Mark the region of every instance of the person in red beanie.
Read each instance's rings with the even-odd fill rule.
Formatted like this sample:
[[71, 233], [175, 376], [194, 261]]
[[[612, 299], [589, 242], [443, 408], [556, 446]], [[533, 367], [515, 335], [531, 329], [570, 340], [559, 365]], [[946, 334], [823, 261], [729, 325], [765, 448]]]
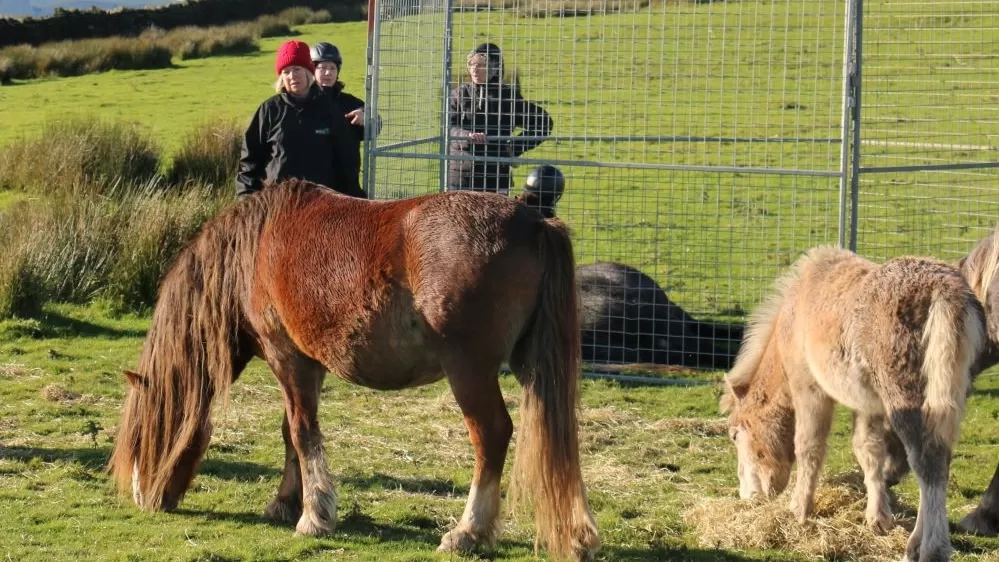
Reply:
[[244, 134], [237, 178], [236, 197], [243, 197], [263, 189], [266, 184], [289, 178], [305, 179], [328, 187], [346, 195], [367, 198], [359, 183], [360, 159], [356, 149], [352, 152], [352, 140], [342, 107], [316, 84], [309, 46], [302, 41], [290, 40], [282, 44], [277, 51], [275, 69], [278, 76], [275, 86], [277, 93], [259, 106]]

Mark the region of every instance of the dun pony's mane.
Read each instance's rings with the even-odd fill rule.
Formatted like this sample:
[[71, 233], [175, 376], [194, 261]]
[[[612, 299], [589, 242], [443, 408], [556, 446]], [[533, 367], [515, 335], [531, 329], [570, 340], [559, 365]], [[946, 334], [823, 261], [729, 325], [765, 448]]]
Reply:
[[121, 491], [133, 485], [133, 467], [137, 468], [137, 479], [142, 485], [142, 508], [158, 510], [173, 472], [200, 435], [211, 432], [203, 420], [216, 398], [226, 399], [229, 387], [238, 374], [238, 357], [248, 353], [250, 344], [230, 327], [243, 324], [242, 297], [247, 294], [249, 274], [254, 264], [259, 236], [268, 217], [318, 196], [319, 186], [294, 180], [266, 187], [262, 192], [229, 207], [207, 222], [196, 236], [178, 253], [161, 281], [159, 294], [138, 366], [136, 379], [142, 388], [131, 388], [125, 403], [120, 429], [109, 464]]
[[723, 414], [731, 410], [733, 397], [732, 390], [749, 384], [758, 371], [770, 342], [774, 335], [775, 325], [787, 293], [800, 278], [802, 269], [806, 263], [829, 261], [840, 250], [833, 246], [821, 246], [811, 250], [793, 263], [790, 268], [776, 279], [773, 290], [752, 313], [747, 324], [741, 349], [733, 366], [726, 377], [726, 389], [720, 405]]
[[999, 269], [999, 225], [996, 230], [982, 240], [960, 264], [960, 268], [975, 295], [983, 305], [987, 305], [986, 294]]

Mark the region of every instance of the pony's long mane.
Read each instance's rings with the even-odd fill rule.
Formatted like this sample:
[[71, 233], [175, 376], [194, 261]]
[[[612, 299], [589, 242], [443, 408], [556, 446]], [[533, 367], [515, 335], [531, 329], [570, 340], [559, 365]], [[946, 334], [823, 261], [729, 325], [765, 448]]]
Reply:
[[996, 230], [986, 237], [970, 252], [968, 256], [960, 261], [959, 266], [962, 273], [976, 296], [982, 304], [988, 306], [986, 297], [988, 289], [999, 270], [999, 225]]
[[814, 248], [798, 259], [782, 274], [776, 279], [773, 290], [754, 310], [748, 320], [739, 353], [733, 366], [725, 378], [726, 383], [720, 406], [722, 413], [728, 413], [733, 406], [734, 390], [749, 385], [758, 372], [774, 334], [777, 318], [787, 294], [800, 278], [802, 268], [807, 263], [827, 261], [838, 254], [839, 250], [833, 246], [821, 246]]
[[191, 453], [191, 447], [207, 446], [211, 430], [208, 414], [216, 397], [226, 398], [230, 386], [251, 356], [251, 344], [244, 329], [234, 330], [233, 326], [246, 326], [243, 305], [247, 296], [260, 233], [267, 217], [288, 205], [301, 204], [319, 189], [311, 185], [288, 182], [266, 188], [259, 194], [229, 207], [205, 224], [201, 231], [177, 256], [164, 276], [137, 370], [138, 380], [133, 382], [125, 402], [121, 424], [109, 465], [121, 490], [129, 489], [135, 479], [142, 492], [136, 499], [143, 508], [152, 510], [161, 508], [164, 494], [175, 470], [189, 470], [193, 478], [194, 467], [178, 467]]
[[777, 278], [774, 284], [774, 288], [752, 312], [747, 322], [741, 347], [735, 362], [726, 377], [726, 392], [722, 399], [721, 407], [723, 414], [731, 409], [731, 389], [747, 386], [758, 371], [774, 332], [777, 317], [786, 294], [793, 284], [799, 279], [801, 266], [803, 259], [799, 259], [784, 273]]

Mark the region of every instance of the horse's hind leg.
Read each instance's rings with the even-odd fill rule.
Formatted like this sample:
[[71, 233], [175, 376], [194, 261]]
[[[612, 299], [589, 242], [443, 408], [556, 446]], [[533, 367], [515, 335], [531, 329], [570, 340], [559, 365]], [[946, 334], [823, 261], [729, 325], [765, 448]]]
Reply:
[[500, 503], [500, 483], [506, 456], [513, 430], [512, 422], [506, 408], [498, 381], [499, 362], [479, 362], [479, 366], [459, 364], [455, 362], [445, 363], [444, 369], [456, 400], [463, 413], [476, 457], [474, 472], [468, 498], [464, 512], [456, 527], [443, 536], [438, 551], [469, 552], [478, 545], [492, 546], [496, 538]]
[[326, 462], [323, 441], [318, 422], [318, 408], [321, 386], [326, 372], [322, 365], [296, 351], [282, 353], [267, 349], [267, 361], [281, 385], [284, 395], [287, 432], [283, 431], [286, 442], [286, 459], [284, 477], [277, 497], [268, 505], [267, 515], [278, 518], [293, 516], [297, 511], [297, 499], [301, 493], [301, 515], [296, 526], [296, 532], [303, 535], [317, 536], [331, 533], [335, 526], [337, 497]]
[[854, 412], [854, 428], [852, 440], [854, 453], [863, 470], [867, 499], [865, 518], [868, 525], [875, 534], [885, 534], [892, 528], [894, 523], [890, 509], [885, 470], [887, 462], [887, 445], [884, 417]]
[[834, 402], [813, 382], [798, 381], [797, 387], [791, 392], [795, 410], [795, 453], [797, 465], [797, 477], [789, 508], [801, 524], [814, 510], [814, 497], [826, 452], [828, 436], [831, 427]]
[[265, 510], [265, 517], [272, 520], [285, 523], [295, 523], [302, 515], [302, 490], [301, 473], [298, 454], [292, 440], [287, 410], [283, 416], [282, 433], [285, 449], [285, 463], [282, 480], [277, 495], [267, 506]]
[[949, 560], [952, 550], [949, 535], [949, 525], [946, 512], [946, 491], [952, 444], [942, 442], [927, 432], [922, 411], [919, 407], [911, 407], [890, 413], [892, 425], [906, 449], [910, 466], [918, 481], [920, 492], [920, 499], [916, 522], [907, 544], [904, 562], [932, 562]]

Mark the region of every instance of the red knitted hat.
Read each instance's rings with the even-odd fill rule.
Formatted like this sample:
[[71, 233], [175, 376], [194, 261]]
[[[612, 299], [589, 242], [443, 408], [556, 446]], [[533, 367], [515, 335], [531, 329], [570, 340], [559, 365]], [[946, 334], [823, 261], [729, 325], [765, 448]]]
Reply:
[[275, 67], [276, 73], [280, 74], [283, 69], [289, 66], [299, 66], [307, 69], [310, 73], [314, 73], [315, 69], [311, 58], [309, 45], [304, 42], [297, 40], [289, 40], [280, 45], [276, 55]]

